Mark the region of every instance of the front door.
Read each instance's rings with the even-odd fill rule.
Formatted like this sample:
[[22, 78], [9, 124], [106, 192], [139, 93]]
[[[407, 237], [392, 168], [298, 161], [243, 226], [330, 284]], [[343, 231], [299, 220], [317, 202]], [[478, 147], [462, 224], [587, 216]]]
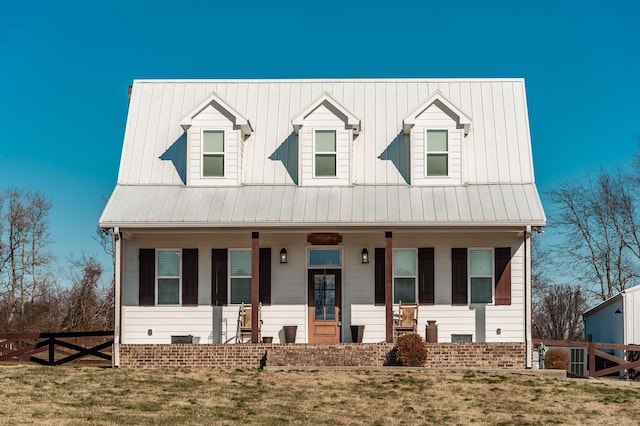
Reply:
[[309, 305], [308, 309], [309, 325], [309, 343], [340, 343], [341, 309], [340, 311], [341, 290], [341, 269], [308, 269], [308, 285]]

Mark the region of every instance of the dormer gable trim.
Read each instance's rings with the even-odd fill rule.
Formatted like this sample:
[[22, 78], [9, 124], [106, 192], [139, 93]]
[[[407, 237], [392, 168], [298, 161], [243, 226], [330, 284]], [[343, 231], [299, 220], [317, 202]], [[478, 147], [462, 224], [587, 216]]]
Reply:
[[191, 127], [193, 119], [207, 107], [211, 105], [215, 108], [224, 110], [232, 119], [235, 127], [241, 128], [243, 139], [245, 139], [251, 135], [253, 129], [248, 119], [246, 118], [236, 110], [230, 106], [218, 95], [213, 91], [205, 100], [187, 114], [180, 122], [181, 127], [186, 131]]
[[438, 103], [440, 108], [450, 115], [455, 116], [459, 126], [463, 127], [465, 136], [468, 135], [471, 124], [471, 118], [446, 98], [440, 91], [437, 91], [418, 107], [405, 117], [403, 121], [403, 132], [408, 135], [416, 122], [416, 119], [428, 108], [434, 103]]
[[292, 121], [295, 133], [298, 134], [300, 129], [304, 124], [304, 120], [317, 108], [324, 103], [327, 103], [345, 117], [345, 126], [353, 130], [354, 137], [357, 136], [360, 131], [361, 125], [361, 120], [336, 100], [328, 93], [324, 92], [320, 97], [313, 102], [297, 116]]

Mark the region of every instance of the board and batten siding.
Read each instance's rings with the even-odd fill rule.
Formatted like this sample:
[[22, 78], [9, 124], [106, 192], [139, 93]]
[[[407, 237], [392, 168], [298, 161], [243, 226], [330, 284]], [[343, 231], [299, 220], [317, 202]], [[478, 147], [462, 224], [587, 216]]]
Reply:
[[[195, 186], [235, 186], [240, 185], [241, 171], [241, 138], [238, 130], [234, 130], [233, 122], [219, 110], [210, 104], [192, 120], [192, 125], [188, 131], [189, 148], [187, 169], [188, 173], [188, 184]], [[202, 177], [202, 171], [203, 151], [202, 134], [203, 130], [224, 130], [224, 177]]]

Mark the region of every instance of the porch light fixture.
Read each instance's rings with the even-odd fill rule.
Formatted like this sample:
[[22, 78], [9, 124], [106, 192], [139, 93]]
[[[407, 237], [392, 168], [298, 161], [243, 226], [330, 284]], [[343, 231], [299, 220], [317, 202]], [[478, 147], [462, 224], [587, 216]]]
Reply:
[[284, 248], [282, 248], [280, 252], [280, 263], [288, 263], [288, 259], [287, 250]]
[[361, 261], [364, 265], [365, 264], [369, 263], [369, 254], [367, 248], [363, 248], [361, 252]]

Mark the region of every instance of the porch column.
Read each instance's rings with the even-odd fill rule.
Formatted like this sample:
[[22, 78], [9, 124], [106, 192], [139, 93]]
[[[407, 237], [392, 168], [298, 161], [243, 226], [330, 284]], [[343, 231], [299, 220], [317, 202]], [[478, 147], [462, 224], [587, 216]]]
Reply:
[[258, 324], [259, 284], [259, 232], [252, 232], [252, 258], [251, 298], [251, 343], [258, 343], [258, 330], [259, 324]]
[[386, 329], [386, 342], [393, 342], [393, 293], [392, 289], [393, 279], [393, 273], [392, 269], [393, 263], [393, 256], [392, 231], [386, 231], [385, 234], [385, 307]]

